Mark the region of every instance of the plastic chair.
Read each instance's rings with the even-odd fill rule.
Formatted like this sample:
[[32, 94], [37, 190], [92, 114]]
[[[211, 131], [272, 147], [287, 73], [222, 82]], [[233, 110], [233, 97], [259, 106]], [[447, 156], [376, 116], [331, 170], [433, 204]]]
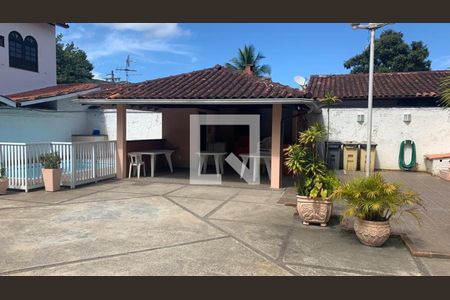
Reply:
[[129, 171], [129, 178], [131, 178], [131, 175], [133, 167], [135, 167], [137, 172], [137, 177], [140, 178], [140, 172], [141, 166], [143, 167], [144, 175], [145, 177], [146, 175], [145, 163], [142, 159], [142, 155], [138, 154], [129, 153], [130, 160]]

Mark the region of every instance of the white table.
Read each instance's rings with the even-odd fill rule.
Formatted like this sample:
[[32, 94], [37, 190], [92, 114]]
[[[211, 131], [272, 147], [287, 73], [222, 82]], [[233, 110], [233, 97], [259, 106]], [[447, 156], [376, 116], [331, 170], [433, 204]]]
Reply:
[[198, 174], [199, 176], [201, 173], [203, 168], [203, 173], [205, 173], [206, 172], [208, 159], [211, 155], [212, 156], [214, 157], [215, 166], [217, 175], [225, 173], [224, 172], [224, 156], [228, 153], [226, 152], [197, 152], [197, 155], [199, 155]]
[[175, 150], [166, 149], [162, 149], [160, 150], [140, 151], [135, 152], [131, 152], [130, 154], [143, 155], [141, 156], [148, 155], [150, 156], [151, 168], [151, 177], [154, 177], [154, 173], [156, 160], [155, 157], [158, 155], [165, 155], [171, 173], [173, 173], [173, 168], [171, 159], [171, 155], [174, 151]]
[[244, 173], [245, 168], [250, 158], [254, 160], [253, 165], [253, 181], [256, 181], [256, 176], [259, 172], [260, 159], [263, 159], [266, 169], [268, 173], [269, 179], [271, 179], [271, 153], [269, 152], [259, 152], [261, 153], [246, 154], [242, 154], [238, 155], [242, 158], [243, 161], [242, 164], [240, 177], [242, 178]]

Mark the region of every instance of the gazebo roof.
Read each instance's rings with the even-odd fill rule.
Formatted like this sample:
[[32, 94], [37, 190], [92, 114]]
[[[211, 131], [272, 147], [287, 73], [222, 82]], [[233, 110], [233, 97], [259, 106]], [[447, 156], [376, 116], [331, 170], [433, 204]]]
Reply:
[[[80, 96], [78, 102], [85, 103], [97, 103], [99, 99], [106, 103], [124, 102], [122, 103], [135, 102], [134, 100], [161, 100], [170, 103], [191, 102], [207, 102], [207, 100], [216, 100], [212, 102], [229, 102], [227, 103], [240, 102], [237, 100], [252, 100], [273, 99], [301, 99], [308, 98], [307, 94], [301, 90], [277, 83], [269, 79], [247, 74], [243, 72], [229, 69], [219, 65], [213, 67], [182, 74], [127, 85], [109, 90], [104, 90], [87, 94]], [[159, 101], [150, 101], [154, 103]]]

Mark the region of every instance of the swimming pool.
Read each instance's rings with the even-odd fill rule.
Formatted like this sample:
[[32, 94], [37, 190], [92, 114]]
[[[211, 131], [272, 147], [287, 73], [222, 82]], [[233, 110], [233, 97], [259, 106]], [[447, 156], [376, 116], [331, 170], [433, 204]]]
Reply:
[[57, 152], [61, 159], [62, 179], [61, 184], [73, 188], [78, 185], [114, 177], [116, 176], [116, 141], [101, 141], [99, 142], [84, 142], [62, 143], [58, 142], [40, 143], [0, 143], [0, 162], [5, 169], [9, 182], [9, 189], [21, 189], [26, 191], [43, 186], [42, 171], [42, 167], [38, 157], [43, 153]]

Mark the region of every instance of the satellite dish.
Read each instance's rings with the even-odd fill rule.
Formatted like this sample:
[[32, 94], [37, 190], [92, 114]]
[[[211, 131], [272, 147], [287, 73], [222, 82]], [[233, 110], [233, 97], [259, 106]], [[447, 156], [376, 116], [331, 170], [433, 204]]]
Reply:
[[294, 81], [302, 87], [304, 87], [304, 86], [306, 83], [306, 79], [303, 77], [299, 75], [298, 75], [294, 77]]

